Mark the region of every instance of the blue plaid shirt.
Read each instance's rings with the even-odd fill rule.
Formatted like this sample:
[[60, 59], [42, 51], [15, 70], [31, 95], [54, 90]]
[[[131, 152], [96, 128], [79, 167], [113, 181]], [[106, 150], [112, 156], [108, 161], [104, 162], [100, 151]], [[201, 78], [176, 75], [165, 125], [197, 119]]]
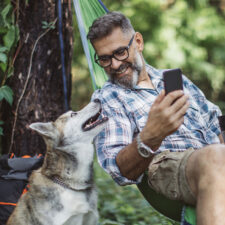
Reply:
[[[102, 114], [109, 118], [106, 128], [95, 138], [95, 144], [97, 151], [98, 161], [103, 169], [112, 176], [112, 177], [118, 184], [123, 185], [131, 184], [140, 182], [142, 178], [142, 175], [136, 180], [130, 180], [122, 176], [116, 162], [116, 157], [119, 151], [132, 142], [138, 133], [142, 130], [146, 123], [151, 106], [160, 92], [164, 89], [164, 86], [162, 76], [162, 70], [158, 70], [146, 64], [146, 69], [156, 90], [137, 87], [133, 90], [123, 88], [108, 81], [104, 85], [100, 90], [95, 91], [92, 97], [92, 101], [97, 98], [102, 102]], [[184, 91], [189, 97], [189, 101], [190, 105], [184, 118], [184, 122], [176, 132], [166, 137], [160, 146], [159, 151], [163, 151], [167, 150], [174, 151], [184, 151], [189, 148], [199, 149], [209, 144], [220, 143], [218, 136], [221, 132], [219, 126], [217, 117], [221, 115], [221, 112], [219, 108], [207, 100], [201, 90], [200, 90], [187, 78], [183, 75], [183, 83]]]

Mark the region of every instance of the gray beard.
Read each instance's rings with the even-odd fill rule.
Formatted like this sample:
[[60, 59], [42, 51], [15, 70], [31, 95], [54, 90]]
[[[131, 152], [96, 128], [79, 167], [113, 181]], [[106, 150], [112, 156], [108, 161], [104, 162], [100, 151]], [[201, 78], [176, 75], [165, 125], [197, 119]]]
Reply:
[[[116, 84], [124, 88], [135, 89], [133, 88], [137, 85], [138, 79], [142, 70], [143, 64], [141, 56], [137, 51], [136, 55], [135, 60], [133, 64], [127, 62], [122, 64], [117, 70], [112, 70], [108, 75], [112, 83]], [[116, 78], [116, 73], [121, 71], [125, 68], [123, 67], [131, 67], [131, 68], [133, 71], [132, 75], [125, 75], [119, 78]]]

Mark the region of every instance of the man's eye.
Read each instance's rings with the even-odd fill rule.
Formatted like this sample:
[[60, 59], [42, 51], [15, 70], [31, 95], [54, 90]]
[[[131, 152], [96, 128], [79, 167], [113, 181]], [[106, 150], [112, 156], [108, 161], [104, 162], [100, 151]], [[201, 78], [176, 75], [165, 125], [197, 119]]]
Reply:
[[114, 55], [119, 56], [124, 56], [122, 55], [126, 54], [126, 50], [125, 52], [126, 48], [124, 48], [117, 50], [114, 54]]
[[100, 56], [99, 61], [105, 62], [109, 61], [109, 57], [101, 57]]

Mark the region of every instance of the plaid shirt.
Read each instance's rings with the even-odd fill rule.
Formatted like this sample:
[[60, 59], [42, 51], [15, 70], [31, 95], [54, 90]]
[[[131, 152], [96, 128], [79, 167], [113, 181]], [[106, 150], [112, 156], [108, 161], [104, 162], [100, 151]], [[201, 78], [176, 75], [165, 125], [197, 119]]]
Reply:
[[[132, 142], [138, 133], [142, 130], [146, 123], [151, 106], [160, 92], [163, 90], [164, 86], [162, 76], [162, 70], [157, 70], [146, 64], [146, 69], [156, 90], [137, 87], [133, 90], [123, 88], [108, 81], [104, 85], [102, 89], [95, 91], [92, 97], [92, 101], [97, 98], [102, 102], [102, 114], [109, 118], [106, 128], [95, 138], [95, 144], [97, 151], [98, 161], [103, 169], [112, 176], [112, 177], [118, 184], [123, 185], [137, 183], [141, 182], [142, 176], [141, 176], [136, 180], [130, 180], [122, 176], [116, 163], [116, 157], [119, 151]], [[201, 90], [200, 90], [189, 80], [183, 75], [183, 83], [184, 91], [189, 97], [190, 106], [185, 115], [184, 122], [177, 131], [165, 138], [159, 149], [160, 152], [165, 150], [176, 151], [184, 151], [189, 148], [199, 149], [209, 144], [220, 143], [218, 136], [221, 132], [219, 126], [217, 117], [221, 115], [221, 112], [219, 108], [207, 100]]]

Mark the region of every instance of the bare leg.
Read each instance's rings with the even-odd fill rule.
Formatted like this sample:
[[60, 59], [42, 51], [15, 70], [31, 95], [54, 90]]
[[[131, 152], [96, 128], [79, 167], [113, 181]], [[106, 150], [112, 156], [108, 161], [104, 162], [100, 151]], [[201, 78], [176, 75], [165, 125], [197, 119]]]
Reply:
[[225, 224], [224, 214], [225, 212], [225, 145], [211, 145], [203, 149], [198, 150], [191, 155], [188, 161], [186, 169], [186, 173], [189, 184], [192, 191], [197, 199], [197, 225], [221, 225]]

